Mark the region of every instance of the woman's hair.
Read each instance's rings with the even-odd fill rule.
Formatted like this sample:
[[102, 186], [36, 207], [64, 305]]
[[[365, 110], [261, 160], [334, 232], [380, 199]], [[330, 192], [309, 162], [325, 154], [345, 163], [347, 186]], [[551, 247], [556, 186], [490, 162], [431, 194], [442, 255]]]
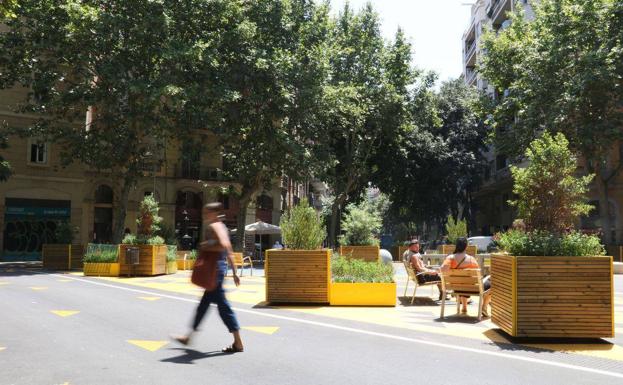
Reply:
[[466, 238], [464, 237], [460, 237], [456, 240], [455, 251], [453, 252], [458, 253], [460, 253], [465, 251], [467, 247], [468, 242]]

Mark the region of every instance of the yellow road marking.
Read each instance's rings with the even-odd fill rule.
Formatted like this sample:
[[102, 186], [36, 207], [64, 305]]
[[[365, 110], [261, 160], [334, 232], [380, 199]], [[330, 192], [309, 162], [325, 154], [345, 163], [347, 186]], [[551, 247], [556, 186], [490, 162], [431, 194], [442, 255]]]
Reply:
[[62, 317], [66, 317], [74, 315], [79, 313], [81, 311], [63, 310], [51, 310], [52, 313]]
[[8, 282], [0, 282], [0, 285], [7, 285], [10, 283]]
[[141, 297], [143, 296], [137, 298], [142, 299], [148, 301], [155, 301], [161, 299], [161, 297]]
[[274, 334], [278, 329], [279, 331], [279, 327], [262, 327], [246, 326], [241, 329], [253, 331], [261, 333], [270, 335]]
[[68, 279], [59, 279], [56, 281], [61, 282], [72, 282], [72, 280]]
[[0, 351], [2, 351], [6, 349], [5, 347], [0, 347]]
[[158, 350], [164, 346], [168, 344], [168, 341], [161, 341], [139, 340], [127, 340], [127, 342], [134, 345], [142, 348], [149, 351], [153, 352]]
[[47, 290], [49, 288], [47, 287], [30, 287], [30, 289], [37, 291], [43, 290]]

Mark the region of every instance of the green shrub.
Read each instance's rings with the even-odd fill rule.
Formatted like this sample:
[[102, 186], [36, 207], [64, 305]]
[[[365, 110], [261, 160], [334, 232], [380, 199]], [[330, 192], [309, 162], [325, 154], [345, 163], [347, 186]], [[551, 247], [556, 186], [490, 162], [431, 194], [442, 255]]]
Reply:
[[544, 231], [535, 231], [527, 232], [520, 230], [509, 230], [508, 232], [501, 234], [498, 242], [503, 250], [513, 255], [520, 256], [589, 256], [604, 255], [605, 251], [598, 237], [593, 235], [588, 235], [577, 232], [572, 232], [559, 235]]
[[60, 244], [71, 244], [73, 240], [73, 230], [69, 222], [65, 221], [62, 221], [57, 224], [55, 231], [54, 237], [55, 239], [55, 243]]
[[121, 244], [136, 245], [138, 244], [138, 240], [136, 236], [137, 235], [130, 234], [126, 234], [123, 239]]
[[368, 245], [378, 245], [379, 241], [377, 237], [382, 226], [382, 218], [373, 210], [368, 209], [366, 202], [364, 202], [360, 205], [348, 204], [347, 211], [341, 223], [343, 233], [339, 238], [341, 245], [365, 246]]
[[166, 244], [170, 245], [174, 245], [178, 243], [177, 242], [176, 233], [174, 228], [168, 225], [160, 225], [160, 229], [159, 230], [156, 234], [164, 239]]
[[192, 249], [187, 255], [186, 259], [189, 260], [196, 260], [197, 258], [197, 251], [196, 249]]
[[307, 199], [302, 199], [298, 205], [288, 210], [282, 217], [280, 225], [282, 232], [283, 242], [287, 248], [297, 250], [312, 250], [320, 248], [325, 237], [325, 228], [315, 209], [309, 206]]
[[331, 259], [331, 269], [333, 282], [340, 283], [389, 283], [393, 282], [393, 268], [391, 264], [384, 264], [380, 262], [367, 262], [356, 259], [349, 259], [342, 256], [338, 256]]
[[445, 226], [448, 237], [448, 241], [452, 244], [455, 244], [457, 239], [461, 237], [467, 237], [467, 225], [466, 220], [455, 220], [450, 214], [447, 218], [447, 222]]
[[175, 262], [177, 258], [177, 246], [173, 245], [167, 245], [167, 251], [166, 258], [167, 262]]
[[116, 245], [100, 244], [88, 244], [87, 248], [83, 262], [90, 263], [113, 263], [118, 261], [118, 248]]
[[138, 238], [148, 240], [161, 230], [160, 225], [162, 221], [162, 217], [158, 216], [159, 206], [152, 193], [144, 197], [139, 206], [139, 216], [137, 220], [137, 228]]
[[159, 236], [154, 236], [149, 238], [148, 238], [145, 243], [149, 245], [164, 245], [165, 243], [165, 239]]

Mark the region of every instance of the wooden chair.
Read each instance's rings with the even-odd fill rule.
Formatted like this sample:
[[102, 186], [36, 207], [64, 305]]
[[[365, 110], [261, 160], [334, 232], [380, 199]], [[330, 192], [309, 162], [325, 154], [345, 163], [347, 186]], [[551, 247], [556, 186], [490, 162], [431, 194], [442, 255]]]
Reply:
[[[236, 269], [240, 268], [240, 276], [243, 276], [244, 268], [244, 267], [248, 266], [250, 267], [251, 277], [253, 274], [253, 266], [251, 257], [244, 257], [242, 253], [240, 252], [234, 252], [233, 255], [234, 264], [236, 268]], [[233, 267], [229, 267], [232, 268], [232, 275], [233, 273]]]
[[444, 319], [445, 299], [447, 294], [451, 294], [456, 297], [457, 307], [457, 314], [459, 314], [460, 308], [460, 303], [459, 296], [469, 297], [472, 296], [479, 296], [478, 318], [479, 322], [482, 318], [483, 296], [489, 292], [483, 290], [482, 274], [480, 269], [453, 269], [446, 272], [440, 272], [442, 283], [442, 297], [441, 314], [440, 318]]
[[[426, 273], [416, 273], [409, 261], [403, 261], [405, 268], [407, 272], [407, 281], [404, 294], [403, 296], [406, 296], [408, 287], [410, 281], [413, 281], [415, 285], [411, 301], [411, 304], [413, 304], [416, 295], [417, 287], [420, 286], [424, 286], [437, 285], [439, 281], [430, 282], [426, 282], [422, 284], [418, 283], [417, 277]], [[433, 293], [434, 288], [431, 288], [431, 292]]]

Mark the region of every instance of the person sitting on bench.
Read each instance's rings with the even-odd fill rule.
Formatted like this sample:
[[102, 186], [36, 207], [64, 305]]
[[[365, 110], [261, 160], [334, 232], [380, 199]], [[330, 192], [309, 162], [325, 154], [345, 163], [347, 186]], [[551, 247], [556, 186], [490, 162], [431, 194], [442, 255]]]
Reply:
[[403, 259], [409, 261], [417, 276], [418, 284], [423, 284], [429, 282], [437, 282], [437, 286], [439, 290], [439, 300], [442, 300], [442, 294], [441, 279], [439, 276], [437, 271], [429, 269], [423, 263], [419, 249], [420, 247], [419, 240], [414, 239], [409, 242], [408, 249], [403, 254]]

